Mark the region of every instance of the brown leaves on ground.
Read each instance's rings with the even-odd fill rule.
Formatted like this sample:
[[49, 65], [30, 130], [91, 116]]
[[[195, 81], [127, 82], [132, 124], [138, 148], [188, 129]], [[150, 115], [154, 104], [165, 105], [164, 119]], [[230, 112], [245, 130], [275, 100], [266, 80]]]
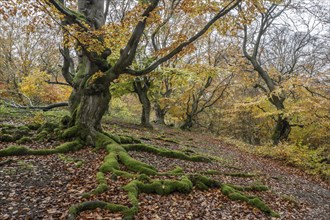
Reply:
[[[175, 159], [164, 158], [147, 153], [139, 152], [129, 152], [133, 157], [154, 166], [161, 171], [167, 171], [179, 166], [187, 172], [205, 171], [210, 169], [217, 170], [222, 173], [252, 173], [257, 176], [245, 178], [221, 175], [213, 175], [212, 177], [224, 183], [231, 183], [239, 185], [248, 185], [259, 183], [269, 186], [271, 190], [264, 192], [246, 192], [260, 197], [274, 210], [280, 213], [282, 219], [328, 219], [330, 211], [329, 205], [330, 197], [329, 184], [320, 182], [293, 168], [287, 167], [269, 159], [260, 158], [239, 151], [232, 146], [227, 146], [209, 135], [185, 132], [163, 127], [152, 130], [146, 130], [138, 126], [126, 124], [121, 124], [114, 126], [106, 125], [105, 127], [117, 129], [111, 130], [118, 133], [140, 137], [150, 144], [171, 149], [187, 149], [219, 157], [222, 161], [210, 164], [204, 163], [197, 163]], [[67, 217], [69, 207], [73, 204], [89, 200], [99, 200], [126, 205], [130, 205], [127, 194], [121, 187], [130, 181], [119, 176], [115, 181], [109, 173], [107, 177], [109, 188], [108, 192], [86, 199], [82, 198], [82, 194], [91, 190], [97, 186], [95, 175], [105, 155], [105, 151], [94, 151], [90, 147], [78, 152], [62, 155], [11, 157], [11, 161], [0, 166], [0, 219], [63, 219]], [[189, 194], [183, 194], [175, 193], [168, 196], [153, 195], [142, 193], [139, 197], [139, 212], [135, 219], [147, 220], [168, 219], [271, 219], [265, 214], [243, 202], [231, 201], [217, 189], [205, 191], [194, 190]], [[80, 214], [79, 219], [123, 219], [120, 214], [98, 209], [93, 211], [86, 211]], [[32, 143], [30, 147], [35, 148], [43, 148], [46, 144], [53, 146], [58, 143]], [[5, 148], [9, 144], [0, 143], [0, 149]], [[82, 161], [82, 166], [77, 166], [76, 160]], [[9, 158], [0, 158], [1, 163]]]

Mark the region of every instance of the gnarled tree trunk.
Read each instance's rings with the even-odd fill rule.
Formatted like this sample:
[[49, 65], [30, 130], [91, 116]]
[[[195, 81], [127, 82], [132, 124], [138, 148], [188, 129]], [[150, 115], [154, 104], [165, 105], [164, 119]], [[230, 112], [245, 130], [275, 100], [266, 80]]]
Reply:
[[[276, 125], [273, 132], [272, 139], [274, 144], [277, 145], [280, 141], [284, 141], [288, 139], [291, 129], [290, 123], [289, 122], [287, 118], [283, 117], [283, 114], [279, 114], [277, 118]], [[280, 95], [272, 95], [270, 99], [269, 99], [271, 103], [275, 106], [277, 110], [279, 110], [283, 111], [285, 108], [284, 104], [285, 98], [280, 97]]]
[[[93, 130], [101, 130], [101, 120], [103, 116], [108, 109], [108, 105], [111, 96], [109, 90], [110, 82], [112, 81], [110, 75], [115, 75], [109, 71], [109, 69], [100, 65], [100, 61], [106, 63], [104, 54], [102, 55], [98, 55], [94, 53], [88, 53], [85, 48], [81, 50], [77, 52], [79, 56], [76, 74], [72, 81], [73, 90], [69, 100], [69, 105], [72, 118], [71, 125], [81, 125]], [[103, 26], [105, 21], [104, 16], [104, 1], [94, 0], [78, 0], [78, 11], [86, 17], [91, 28], [95, 30]], [[106, 55], [110, 55], [108, 50]], [[103, 39], [99, 39], [101, 44], [102, 40]]]

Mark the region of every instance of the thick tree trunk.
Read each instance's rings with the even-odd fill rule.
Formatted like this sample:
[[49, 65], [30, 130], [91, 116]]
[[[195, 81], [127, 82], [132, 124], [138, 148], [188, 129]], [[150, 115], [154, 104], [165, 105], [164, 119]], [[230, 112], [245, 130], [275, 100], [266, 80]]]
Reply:
[[282, 117], [283, 116], [279, 115], [277, 121], [272, 138], [273, 140], [274, 145], [277, 145], [280, 141], [285, 140], [287, 140], [289, 136], [291, 129], [291, 127], [287, 119]]
[[[79, 55], [78, 64], [76, 74], [72, 82], [73, 90], [69, 100], [69, 106], [72, 117], [71, 126], [77, 125], [81, 125], [91, 130], [101, 130], [101, 120], [103, 116], [108, 109], [108, 105], [110, 98], [109, 86], [111, 81], [109, 72], [105, 73], [102, 65], [101, 67], [99, 61], [106, 58], [95, 54], [86, 52], [85, 50], [76, 51]], [[92, 29], [98, 29], [104, 25], [104, 0], [78, 0], [78, 11], [86, 16], [88, 22]]]
[[[272, 136], [273, 144], [276, 145], [281, 141], [285, 141], [288, 139], [291, 129], [291, 127], [288, 119], [287, 118], [283, 118], [283, 114], [279, 114], [277, 120], [275, 128]], [[278, 110], [283, 110], [285, 109], [284, 102], [285, 99], [280, 97], [276, 95], [273, 95], [270, 100], [270, 101], [277, 109]]]
[[71, 126], [78, 125], [82, 125], [90, 129], [101, 130], [101, 120], [103, 116], [108, 109], [108, 104], [110, 100], [110, 95], [109, 88], [111, 80], [110, 79], [109, 73], [103, 73], [96, 64], [91, 61], [88, 57], [83, 55], [83, 56], [79, 58], [79, 64], [77, 68], [77, 73], [74, 79], [73, 90], [69, 100], [69, 104], [70, 110], [72, 117]]

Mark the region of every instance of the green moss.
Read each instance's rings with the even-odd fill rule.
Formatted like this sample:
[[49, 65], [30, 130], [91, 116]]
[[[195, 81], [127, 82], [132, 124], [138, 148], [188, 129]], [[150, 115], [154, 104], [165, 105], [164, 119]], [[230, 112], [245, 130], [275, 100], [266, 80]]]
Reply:
[[279, 214], [271, 210], [262, 200], [258, 198], [253, 198], [255, 199], [251, 199], [248, 201], [248, 205], [249, 204], [259, 209], [269, 215], [273, 217], [280, 217]]
[[13, 136], [12, 136], [8, 134], [0, 134], [0, 141], [5, 142], [9, 142], [14, 141], [14, 140]]
[[224, 184], [221, 186], [221, 190], [224, 195], [228, 196], [230, 194], [236, 192], [234, 191], [236, 190], [228, 185]]
[[45, 155], [59, 153], [65, 153], [78, 150], [81, 149], [82, 145], [79, 141], [75, 141], [71, 142], [68, 142], [63, 144], [59, 146], [54, 149], [48, 149], [32, 150], [24, 146], [11, 146], [7, 148], [0, 150], [0, 157], [3, 156], [12, 156], [31, 155]]
[[151, 183], [144, 183], [138, 180], [134, 180], [130, 182], [130, 183], [123, 187], [124, 190], [128, 192], [128, 196], [133, 206], [137, 209], [138, 207], [138, 194], [141, 193], [155, 193], [161, 195], [167, 195], [174, 192], [187, 193], [191, 192], [193, 186], [192, 182], [187, 178], [189, 177], [183, 177], [182, 179], [178, 181], [174, 180], [153, 180], [149, 182]]
[[190, 156], [180, 151], [173, 150], [169, 150], [164, 148], [158, 148], [150, 145], [142, 144], [132, 144], [128, 145], [123, 145], [124, 148], [128, 151], [141, 151], [150, 153], [158, 155], [165, 157], [171, 158], [175, 158], [185, 160], [197, 162], [211, 162], [211, 160], [210, 158], [198, 155]]
[[135, 178], [139, 175], [136, 174], [133, 174], [125, 171], [117, 170], [113, 170], [112, 173], [118, 176], [121, 176], [127, 178], [132, 178], [130, 179]]
[[79, 168], [83, 165], [84, 161], [80, 161], [82, 160], [78, 161], [75, 163], [75, 165], [78, 169]]
[[40, 132], [35, 136], [35, 138], [33, 139], [40, 141], [42, 141], [46, 139], [49, 133], [50, 132], [48, 132], [44, 130]]
[[87, 198], [91, 196], [93, 193], [93, 195], [97, 195], [102, 193], [108, 190], [109, 189], [107, 184], [99, 184], [95, 189], [88, 193], [84, 193], [82, 196], [83, 198]]
[[9, 156], [13, 156], [28, 155], [30, 151], [27, 147], [23, 146], [18, 146], [15, 145], [11, 146], [7, 148], [0, 150], [0, 157]]
[[50, 122], [48, 122], [44, 123], [41, 127], [39, 127], [38, 131], [42, 131], [43, 130], [49, 132], [53, 132], [55, 128], [58, 128], [59, 126], [58, 124]]
[[159, 140], [165, 141], [171, 143], [179, 144], [180, 142], [174, 139], [166, 138], [168, 137], [161, 135], [163, 136], [160, 136], [154, 139]]
[[116, 142], [113, 139], [109, 138], [110, 137], [102, 133], [97, 133], [96, 138], [96, 140], [95, 144], [96, 148], [103, 148], [107, 145], [109, 144], [113, 144]]
[[[242, 201], [246, 202], [252, 206], [256, 207], [257, 208], [268, 215], [272, 216], [273, 217], [279, 217], [279, 214], [271, 210], [260, 198], [253, 196], [248, 196], [244, 194], [240, 191], [232, 186], [228, 184], [222, 184], [221, 186], [221, 190], [223, 194], [227, 196], [229, 199], [234, 200]], [[239, 189], [243, 189], [245, 188], [241, 188]]]
[[236, 190], [243, 191], [266, 191], [270, 189], [267, 186], [263, 185], [257, 185], [245, 186], [229, 185], [232, 187], [236, 189]]
[[114, 170], [119, 170], [119, 164], [117, 160], [117, 154], [112, 152], [113, 153], [109, 153], [104, 159], [104, 160], [103, 164], [100, 166], [99, 170], [104, 173], [111, 172]]
[[54, 149], [55, 152], [58, 153], [66, 153], [80, 150], [83, 146], [80, 142], [79, 140], [76, 140], [71, 142], [67, 142], [63, 144], [62, 144]]
[[151, 180], [152, 179], [148, 176], [144, 174], [140, 174], [142, 175], [138, 175], [140, 176], [137, 178], [139, 181], [146, 182], [150, 182]]
[[[205, 176], [199, 175], [190, 175], [189, 178], [192, 182], [197, 188], [201, 187], [200, 189], [204, 190], [208, 188], [216, 188], [220, 187], [220, 183], [217, 181], [212, 179]], [[203, 187], [206, 186], [207, 188]]]
[[38, 123], [33, 123], [25, 125], [31, 130], [38, 130], [42, 125]]
[[123, 187], [124, 190], [128, 192], [128, 198], [134, 208], [135, 207], [137, 210], [138, 206], [138, 198], [139, 190], [137, 184], [140, 181], [136, 180], [134, 180], [132, 181]]
[[134, 196], [141, 192], [146, 193], [155, 193], [161, 195], [167, 195], [174, 192], [187, 193], [191, 192], [193, 185], [193, 183], [187, 178], [189, 177], [184, 177], [180, 180], [154, 180], [149, 183], [144, 183], [138, 180], [134, 180], [123, 188], [125, 190], [129, 192], [134, 192]]
[[197, 189], [204, 191], [204, 190], [208, 190], [210, 188], [203, 183], [201, 182], [197, 182], [193, 185], [195, 185]]
[[238, 192], [235, 192], [231, 193], [227, 196], [232, 200], [238, 200], [248, 202], [249, 200], [249, 198], [242, 194]]
[[64, 130], [61, 136], [62, 138], [66, 140], [68, 139], [80, 137], [83, 141], [84, 140], [89, 136], [89, 129], [84, 126], [80, 125], [76, 125], [74, 126], [67, 128], [69, 129]]
[[28, 137], [24, 136], [22, 138], [15, 142], [18, 144], [32, 143], [32, 139]]
[[229, 176], [237, 177], [248, 178], [255, 177], [255, 175], [254, 174], [246, 173], [224, 173], [224, 175]]
[[98, 208], [99, 208], [112, 211], [113, 212], [121, 212], [125, 215], [127, 213], [129, 213], [129, 208], [126, 206], [115, 204], [105, 202], [101, 201], [87, 201], [89, 202], [85, 202], [77, 204], [69, 208], [69, 215], [68, 219], [70, 220], [74, 220], [79, 214], [81, 212], [88, 210], [94, 210]]
[[134, 171], [139, 173], [143, 173], [149, 175], [155, 175], [158, 173], [156, 169], [154, 167], [147, 164], [134, 159], [126, 152], [124, 151], [118, 152], [119, 159], [121, 160], [121, 161], [129, 170]]
[[15, 134], [15, 139], [17, 140], [24, 136], [24, 135], [28, 135], [30, 130], [27, 126], [19, 126], [21, 127], [17, 127], [15, 130], [11, 131]]
[[61, 122], [62, 127], [67, 128], [69, 126], [72, 119], [69, 115], [66, 115], [62, 117]]
[[177, 167], [167, 173], [172, 174], [180, 174], [184, 173], [184, 172], [183, 168], [182, 168], [178, 166], [175, 166]]

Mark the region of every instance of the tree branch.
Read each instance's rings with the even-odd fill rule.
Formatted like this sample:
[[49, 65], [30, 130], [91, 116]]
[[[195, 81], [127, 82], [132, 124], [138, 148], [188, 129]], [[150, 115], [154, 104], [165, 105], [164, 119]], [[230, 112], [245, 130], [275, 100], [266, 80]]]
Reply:
[[61, 103], [56, 103], [45, 106], [24, 106], [16, 104], [4, 103], [7, 105], [14, 108], [24, 109], [39, 110], [48, 111], [54, 108], [63, 107], [68, 106], [68, 103], [66, 102], [59, 102]]
[[124, 69], [131, 65], [135, 56], [138, 45], [140, 41], [140, 39], [143, 33], [146, 26], [146, 23], [147, 19], [152, 11], [156, 8], [159, 2], [159, 0], [151, 0], [151, 4], [147, 7], [142, 15], [143, 19], [142, 21], [139, 21], [134, 30], [127, 44], [124, 49], [121, 50], [121, 54], [120, 57], [114, 66], [113, 65], [112, 71], [116, 73], [116, 75], [118, 75], [122, 73]]
[[201, 30], [185, 42], [182, 43], [168, 54], [161, 58], [156, 61], [148, 67], [144, 69], [139, 71], [127, 68], [124, 71], [125, 73], [136, 76], [140, 76], [149, 73], [155, 69], [161, 64], [165, 62], [173, 57], [183, 50], [186, 47], [195, 41], [208, 31], [208, 29], [219, 19], [225, 15], [231, 10], [237, 6], [242, 0], [233, 0], [226, 6], [205, 25]]

